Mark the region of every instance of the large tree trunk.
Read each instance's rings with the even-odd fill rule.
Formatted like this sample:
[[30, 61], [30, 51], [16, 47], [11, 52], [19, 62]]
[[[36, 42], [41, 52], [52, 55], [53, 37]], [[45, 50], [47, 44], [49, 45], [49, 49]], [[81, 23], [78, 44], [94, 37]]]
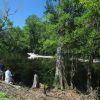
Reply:
[[92, 91], [91, 80], [91, 67], [93, 63], [93, 59], [92, 54], [89, 58], [89, 62], [87, 70], [87, 92], [91, 93], [90, 92]]
[[55, 79], [54, 84], [56, 89], [61, 88], [59, 89], [64, 89], [68, 87], [67, 80], [66, 81], [65, 67], [63, 61], [63, 57], [61, 53], [61, 51], [62, 45], [60, 45], [59, 47], [58, 45], [57, 52], [57, 57], [56, 66]]

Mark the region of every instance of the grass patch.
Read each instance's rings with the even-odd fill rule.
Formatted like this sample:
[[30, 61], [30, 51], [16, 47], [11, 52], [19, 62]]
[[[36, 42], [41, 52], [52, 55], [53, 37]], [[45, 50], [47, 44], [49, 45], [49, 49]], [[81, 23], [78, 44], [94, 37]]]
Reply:
[[1, 91], [0, 92], [0, 100], [16, 100], [15, 97], [9, 96], [5, 93]]

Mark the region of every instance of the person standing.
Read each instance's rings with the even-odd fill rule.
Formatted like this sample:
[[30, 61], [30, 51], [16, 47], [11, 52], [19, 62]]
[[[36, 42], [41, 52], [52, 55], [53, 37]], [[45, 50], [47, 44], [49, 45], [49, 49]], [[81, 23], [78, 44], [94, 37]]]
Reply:
[[4, 65], [0, 63], [0, 80], [4, 80], [4, 74], [5, 66]]
[[5, 71], [5, 82], [8, 83], [12, 83], [12, 74], [9, 68]]

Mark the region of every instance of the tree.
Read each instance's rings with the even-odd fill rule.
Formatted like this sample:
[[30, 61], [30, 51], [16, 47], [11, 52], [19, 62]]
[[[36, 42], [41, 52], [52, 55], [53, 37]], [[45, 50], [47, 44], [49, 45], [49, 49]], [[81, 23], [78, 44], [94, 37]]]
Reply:
[[84, 41], [82, 40], [82, 45], [83, 44], [81, 48], [81, 50], [84, 56], [89, 59], [87, 70], [87, 91], [90, 92], [91, 92], [91, 86], [92, 88], [91, 80], [92, 76], [91, 78], [91, 68], [93, 65], [93, 61], [94, 55], [100, 55], [98, 54], [100, 53], [96, 54], [99, 50], [100, 48], [98, 44], [95, 44], [95, 40], [96, 40], [98, 36], [98, 40], [96, 41], [100, 41], [99, 38], [99, 30], [98, 26], [100, 23], [99, 19], [98, 19], [100, 11], [99, 13], [99, 11], [98, 2], [95, 0], [92, 1], [88, 0], [90, 1], [83, 0], [85, 1], [81, 0], [80, 0], [81, 4], [83, 4], [85, 8], [85, 11], [82, 16], [76, 17], [76, 19], [78, 18], [77, 22], [78, 28], [76, 29], [77, 33], [80, 29], [81, 31], [79, 32], [83, 34], [81, 35], [84, 36], [80, 38], [82, 39], [83, 38], [84, 40]]
[[[63, 62], [62, 49], [63, 44], [61, 43], [60, 39], [56, 41], [56, 45], [58, 46], [57, 49], [57, 57], [56, 66], [55, 79], [55, 83], [54, 84], [56, 88], [65, 89], [63, 88], [67, 87], [67, 82], [65, 72], [65, 67]], [[60, 37], [64, 36], [62, 35], [66, 33], [65, 32], [63, 29], [64, 29], [63, 25], [65, 24], [63, 23], [60, 24], [62, 24], [62, 28], [60, 25], [60, 27], [58, 26], [60, 23], [54, 23], [57, 25], [54, 25], [48, 24], [52, 26], [53, 31], [52, 29], [52, 31], [55, 33], [58, 33], [56, 34], [56, 38], [58, 34], [58, 38], [60, 35]], [[64, 2], [64, 0], [62, 4], [61, 2], [62, 2], [61, 0], [59, 4], [61, 5], [59, 5], [60, 9], [59, 8], [57, 12], [56, 13], [58, 14], [55, 14], [59, 16], [60, 18], [62, 14], [63, 16], [62, 12], [63, 14], [63, 9], [61, 8]], [[57, 32], [55, 30], [54, 28], [53, 30], [54, 26], [56, 28]], [[50, 13], [50, 14], [54, 15], [51, 13]], [[50, 42], [52, 42], [51, 40]]]
[[[65, 48], [65, 50], [67, 49], [71, 49], [72, 52], [69, 53], [73, 56], [76, 55], [77, 50], [76, 47], [79, 47], [77, 43], [76, 44], [76, 40], [78, 36], [79, 35], [75, 33], [75, 35], [74, 32], [76, 28], [76, 25], [74, 23], [74, 18], [77, 16], [81, 16], [82, 12], [81, 12], [83, 9], [82, 5], [79, 2], [75, 1], [70, 1], [60, 0], [58, 4], [59, 4], [58, 8], [56, 14], [57, 12], [58, 17], [57, 22], [55, 26], [55, 28], [57, 32], [55, 32], [58, 36], [59, 40], [58, 38], [57, 45], [58, 45], [57, 52], [57, 63], [58, 63], [56, 67], [56, 71], [55, 78], [56, 85], [54, 86], [60, 86], [61, 90], [62, 89], [66, 88], [66, 85], [68, 88], [68, 84], [66, 78], [67, 76], [65, 75], [67, 75], [65, 71], [67, 71], [64, 69], [66, 69], [63, 62], [62, 52], [62, 48]], [[74, 76], [74, 72], [73, 70], [75, 66], [70, 66], [72, 67], [71, 70], [71, 82], [70, 82], [72, 85], [72, 81]], [[69, 48], [66, 48], [66, 44], [67, 46]], [[71, 65], [73, 65], [73, 60], [72, 63]], [[74, 53], [74, 54], [72, 53], [73, 51]], [[71, 57], [67, 58], [70, 59], [70, 58]], [[79, 9], [82, 8], [81, 10]], [[74, 35], [74, 38], [73, 36]]]
[[[42, 23], [40, 19], [40, 17], [39, 19], [36, 15], [33, 15], [29, 16], [26, 20], [26, 25], [24, 29], [25, 29], [25, 33], [26, 31], [28, 35], [29, 33], [29, 45], [30, 43], [29, 47], [30, 51], [32, 51], [33, 53], [33, 51], [37, 53], [38, 53], [39, 49], [38, 50], [39, 44], [39, 40], [42, 30], [43, 32], [43, 27], [44, 25]], [[43, 26], [42, 26], [42, 25], [43, 25]]]

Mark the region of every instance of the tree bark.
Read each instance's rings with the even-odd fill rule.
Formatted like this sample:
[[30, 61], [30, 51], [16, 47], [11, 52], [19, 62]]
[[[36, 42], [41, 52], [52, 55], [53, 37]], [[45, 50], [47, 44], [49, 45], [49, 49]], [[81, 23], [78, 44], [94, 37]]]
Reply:
[[56, 67], [55, 77], [54, 84], [55, 88], [58, 89], [59, 88], [60, 89], [64, 89], [68, 87], [67, 80], [66, 81], [65, 67], [63, 61], [63, 57], [61, 53], [61, 51], [62, 45], [61, 45], [59, 46], [58, 46], [57, 50], [57, 54]]
[[89, 94], [92, 90], [91, 81], [91, 67], [93, 63], [93, 59], [92, 54], [89, 58], [89, 62], [87, 70], [87, 91]]
[[[71, 79], [70, 80], [71, 89], [73, 89], [74, 88], [73, 81], [74, 76], [76, 72], [77, 66], [77, 57], [74, 58], [73, 54], [72, 56], [71, 69], [70, 75]], [[74, 64], [74, 62], [75, 62], [75, 63]]]
[[72, 90], [74, 88], [73, 83], [73, 79], [75, 72], [74, 64], [72, 60], [71, 69], [71, 76], [70, 74], [71, 78], [70, 80], [71, 88]]

